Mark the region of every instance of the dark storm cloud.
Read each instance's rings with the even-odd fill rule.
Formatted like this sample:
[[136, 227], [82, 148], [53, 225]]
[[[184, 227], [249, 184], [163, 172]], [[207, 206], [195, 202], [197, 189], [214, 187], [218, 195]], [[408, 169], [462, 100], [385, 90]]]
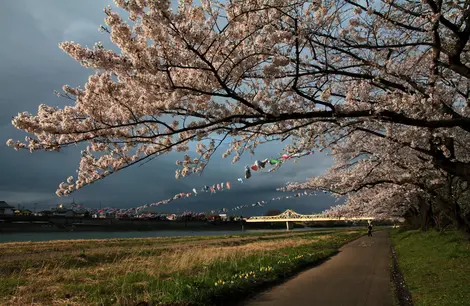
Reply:
[[[105, 16], [102, 10], [111, 0], [60, 1], [54, 0], [17, 0], [3, 2], [0, 12], [0, 88], [0, 199], [15, 204], [27, 204], [38, 203], [38, 208], [44, 208], [73, 199], [60, 199], [55, 196], [56, 187], [70, 175], [74, 175], [79, 162], [80, 148], [70, 148], [60, 152], [36, 152], [32, 154], [26, 151], [16, 152], [4, 144], [8, 138], [23, 139], [26, 134], [11, 127], [11, 118], [19, 112], [26, 111], [36, 113], [39, 104], [63, 106], [72, 102], [53, 96], [53, 90], [59, 90], [65, 83], [74, 86], [83, 85], [93, 71], [82, 67], [58, 48], [58, 43], [67, 40], [90, 46], [101, 40], [107, 48], [112, 47], [107, 36], [97, 31]], [[254, 173], [252, 178], [242, 185], [236, 183], [236, 179], [243, 176], [244, 165], [253, 162], [255, 158], [248, 155], [243, 157], [240, 163], [232, 165], [231, 158], [220, 159], [221, 152], [212, 161], [202, 176], [196, 176], [178, 180], [174, 179], [175, 161], [180, 155], [172, 154], [156, 159], [141, 167], [137, 166], [120, 172], [102, 181], [97, 182], [73, 194], [75, 200], [88, 206], [98, 206], [132, 207], [161, 200], [180, 192], [188, 192], [192, 189], [230, 180], [234, 186], [232, 192], [221, 192], [214, 195], [202, 194], [197, 197], [179, 200], [161, 209], [169, 211], [190, 209], [198, 211], [223, 207], [231, 208], [240, 205], [249, 204], [283, 195], [274, 190], [289, 181], [301, 181], [321, 173], [330, 164], [330, 159], [323, 155], [310, 156], [285, 166], [274, 174]], [[274, 202], [267, 207], [245, 210], [243, 214], [259, 214], [271, 208], [282, 209], [292, 208], [301, 212], [318, 212], [333, 204], [335, 200], [325, 194], [315, 197], [310, 197]], [[278, 144], [270, 144], [257, 150], [256, 158], [276, 157], [282, 146]]]

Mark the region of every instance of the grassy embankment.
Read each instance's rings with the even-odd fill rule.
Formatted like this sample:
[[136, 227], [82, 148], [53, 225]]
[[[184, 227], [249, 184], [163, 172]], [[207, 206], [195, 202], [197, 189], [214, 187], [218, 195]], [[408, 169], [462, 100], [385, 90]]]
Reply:
[[460, 232], [452, 231], [441, 233], [434, 231], [425, 232], [417, 231], [407, 231], [401, 232], [396, 229], [391, 235], [398, 258], [398, 262], [413, 300], [414, 306], [448, 306], [453, 305], [457, 306], [470, 305], [470, 244]]
[[341, 245], [361, 235], [364, 231], [350, 230], [275, 233], [258, 235], [236, 235], [220, 237], [190, 237], [96, 240], [57, 241], [53, 242], [10, 243], [0, 244], [0, 305], [131, 305], [144, 300], [152, 304], [209, 305], [224, 299], [239, 297], [256, 290], [260, 286], [284, 278], [335, 253]]

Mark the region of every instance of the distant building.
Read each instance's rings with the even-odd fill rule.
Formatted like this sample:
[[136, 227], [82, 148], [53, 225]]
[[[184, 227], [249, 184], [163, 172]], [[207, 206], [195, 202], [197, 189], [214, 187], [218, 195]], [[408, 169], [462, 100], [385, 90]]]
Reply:
[[83, 217], [89, 215], [88, 211], [86, 209], [82, 208], [78, 208], [73, 210], [75, 216]]
[[87, 211], [83, 208], [78, 208], [78, 204], [74, 202], [72, 202], [71, 207], [67, 207], [67, 205], [63, 204], [56, 205], [58, 206], [54, 208], [51, 208], [51, 213], [53, 216], [72, 217], [79, 216], [83, 217]]
[[73, 210], [69, 209], [64, 209], [60, 208], [52, 211], [53, 216], [57, 216], [72, 217], [74, 216], [74, 214]]
[[0, 215], [13, 215], [15, 209], [4, 201], [0, 201]]
[[49, 216], [53, 215], [53, 212], [49, 210], [43, 210], [45, 211], [41, 211], [37, 213], [37, 216]]
[[117, 218], [118, 213], [116, 211], [108, 210], [104, 210], [102, 211], [98, 211], [94, 216], [94, 218], [106, 219], [113, 218]]
[[23, 210], [22, 209], [21, 214], [24, 216], [31, 216], [33, 214], [31, 210], [27, 209]]
[[51, 210], [52, 216], [71, 217], [75, 216], [74, 215], [74, 211], [73, 210], [68, 208], [64, 205], [63, 204], [59, 204], [56, 208], [51, 208]]
[[177, 219], [177, 215], [175, 214], [170, 214], [172, 215], [168, 215], [167, 218], [168, 220], [173, 221]]

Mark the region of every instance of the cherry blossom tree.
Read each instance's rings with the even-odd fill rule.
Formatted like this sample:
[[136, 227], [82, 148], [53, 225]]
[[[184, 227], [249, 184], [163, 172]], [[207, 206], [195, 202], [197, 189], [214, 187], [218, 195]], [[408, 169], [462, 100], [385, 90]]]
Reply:
[[203, 0], [198, 4], [181, 0], [177, 9], [173, 11], [168, 0], [115, 0], [116, 4], [130, 15], [127, 21], [109, 7], [105, 9], [106, 25], [102, 30], [121, 51], [116, 53], [97, 43], [92, 49], [73, 42], [63, 42], [59, 46], [74, 59], [94, 71], [83, 88], [64, 87], [61, 96], [74, 100], [73, 104], [62, 108], [40, 105], [37, 114], [20, 113], [12, 120], [15, 126], [30, 133], [24, 142], [7, 140], [16, 149], [57, 150], [80, 143], [87, 143], [81, 158], [77, 177], [69, 177], [57, 191], [57, 195], [65, 195], [125, 168], [174, 151], [187, 152], [191, 141], [195, 142], [198, 156], [188, 156], [177, 163], [183, 168], [176, 172], [177, 177], [201, 172], [222, 143], [231, 142], [223, 157], [232, 156], [235, 163], [244, 152], [252, 152], [265, 142], [290, 140], [285, 150], [292, 152], [315, 148], [327, 148], [331, 142], [350, 137], [356, 139], [365, 133], [405, 147], [419, 157], [426, 156], [427, 165], [468, 182], [470, 177], [470, 162], [458, 152], [465, 151], [470, 126], [469, 109], [469, 65], [470, 10], [467, 2], [435, 0], [414, 1], [298, 0], [219, 1]]
[[[383, 138], [367, 132], [358, 131], [340, 141], [335, 140], [329, 147], [334, 158], [335, 165], [321, 176], [312, 178], [302, 183], [291, 183], [284, 189], [291, 190], [303, 189], [326, 190], [338, 196], [348, 196], [345, 204], [334, 207], [323, 213], [327, 215], [337, 217], [360, 216], [370, 216], [383, 217], [398, 216], [421, 217], [418, 221], [423, 229], [434, 223], [442, 224], [442, 219], [452, 220], [462, 229], [470, 230], [470, 219], [468, 213], [468, 183], [436, 167], [429, 156], [403, 145], [399, 142]], [[388, 124], [382, 128], [389, 130], [394, 135], [407, 135], [407, 140], [426, 143], [427, 139], [417, 138], [412, 128]], [[468, 158], [468, 153], [458, 152], [458, 158], [463, 160]]]

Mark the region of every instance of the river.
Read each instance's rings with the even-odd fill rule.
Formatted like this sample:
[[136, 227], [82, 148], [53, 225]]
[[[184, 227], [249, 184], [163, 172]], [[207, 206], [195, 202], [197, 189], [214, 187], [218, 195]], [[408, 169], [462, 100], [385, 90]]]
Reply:
[[[171, 237], [180, 236], [213, 236], [234, 235], [255, 233], [286, 232], [286, 230], [272, 230], [266, 229], [266, 230], [224, 231], [185, 231], [178, 230], [139, 231], [127, 231], [105, 232], [91, 232], [87, 231], [81, 232], [39, 232], [17, 233], [0, 233], [0, 243], [11, 242], [45, 241], [60, 240], [93, 239], [133, 238]], [[291, 230], [292, 231], [318, 230], [327, 229], [325, 228], [300, 228]]]

